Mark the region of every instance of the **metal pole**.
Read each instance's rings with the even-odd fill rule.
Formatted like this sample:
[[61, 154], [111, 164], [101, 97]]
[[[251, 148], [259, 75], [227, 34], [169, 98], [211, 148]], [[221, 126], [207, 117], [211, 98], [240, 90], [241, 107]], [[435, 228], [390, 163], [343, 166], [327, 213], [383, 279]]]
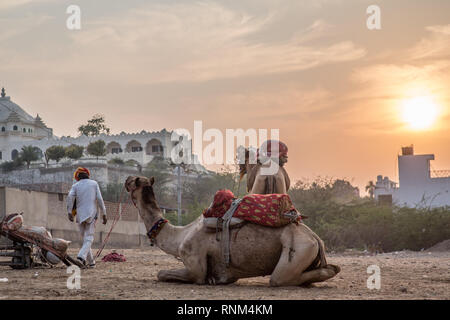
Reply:
[[178, 165], [178, 173], [177, 171], [178, 184], [177, 188], [178, 193], [178, 197], [177, 201], [178, 205], [178, 224], [180, 227], [182, 223], [181, 220], [181, 167], [182, 166]]

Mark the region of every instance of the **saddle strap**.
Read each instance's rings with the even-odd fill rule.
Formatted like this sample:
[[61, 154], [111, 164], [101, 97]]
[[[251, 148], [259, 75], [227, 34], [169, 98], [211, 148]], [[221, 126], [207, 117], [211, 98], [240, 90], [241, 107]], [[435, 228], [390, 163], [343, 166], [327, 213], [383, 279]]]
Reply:
[[222, 243], [221, 242], [222, 248], [222, 254], [226, 267], [228, 267], [230, 262], [230, 235], [229, 226], [232, 218], [242, 199], [234, 199], [230, 207], [227, 212], [226, 212], [222, 218], [223, 222], [222, 223], [222, 235], [221, 239]]

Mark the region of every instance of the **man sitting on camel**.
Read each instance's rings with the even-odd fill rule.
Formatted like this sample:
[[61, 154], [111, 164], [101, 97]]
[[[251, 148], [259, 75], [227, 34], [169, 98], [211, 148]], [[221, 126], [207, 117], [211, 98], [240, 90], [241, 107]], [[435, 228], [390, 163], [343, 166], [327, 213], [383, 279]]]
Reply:
[[238, 151], [239, 155], [240, 161], [240, 180], [247, 174], [247, 191], [251, 194], [271, 194], [275, 193], [282, 194], [286, 194], [290, 186], [290, 179], [284, 167], [288, 159], [288, 148], [283, 142], [276, 140], [266, 140], [256, 152], [245, 148]]

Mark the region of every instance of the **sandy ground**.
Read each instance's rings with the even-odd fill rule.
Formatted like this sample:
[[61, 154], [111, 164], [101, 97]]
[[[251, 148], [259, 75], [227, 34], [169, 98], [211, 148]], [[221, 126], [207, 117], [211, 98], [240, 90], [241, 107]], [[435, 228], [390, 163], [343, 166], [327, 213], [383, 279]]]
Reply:
[[[37, 268], [25, 270], [13, 270], [8, 267], [0, 266], [0, 278], [8, 278], [8, 282], [0, 282], [0, 299], [253, 299], [297, 300], [305, 299], [450, 299], [450, 252], [435, 253], [419, 252], [405, 252], [382, 254], [371, 256], [349, 251], [343, 254], [327, 254], [329, 263], [340, 265], [343, 270], [336, 277], [325, 282], [315, 284], [308, 288], [298, 287], [289, 287], [275, 288], [269, 287], [269, 277], [243, 279], [234, 284], [225, 286], [204, 286], [156, 282], [157, 272], [162, 269], [182, 268], [181, 262], [156, 248], [149, 247], [144, 249], [116, 250], [126, 256], [127, 261], [122, 263], [103, 262], [98, 261], [96, 269], [81, 270], [81, 290], [68, 290], [66, 284], [68, 277], [65, 266], [59, 266], [52, 268]], [[381, 290], [368, 290], [367, 285], [367, 267], [374, 264], [379, 265], [381, 272]], [[105, 250], [104, 254], [111, 252], [111, 250]], [[71, 249], [71, 253], [77, 252]]]

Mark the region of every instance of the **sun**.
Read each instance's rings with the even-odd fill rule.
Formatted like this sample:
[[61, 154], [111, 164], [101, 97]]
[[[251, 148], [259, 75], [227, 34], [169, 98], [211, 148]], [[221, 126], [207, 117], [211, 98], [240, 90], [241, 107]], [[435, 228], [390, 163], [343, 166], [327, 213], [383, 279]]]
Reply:
[[419, 97], [415, 97], [404, 100], [402, 106], [403, 120], [410, 125], [413, 129], [420, 130], [426, 129], [431, 127], [435, 122], [437, 118], [438, 112], [438, 107], [431, 96], [419, 96]]

